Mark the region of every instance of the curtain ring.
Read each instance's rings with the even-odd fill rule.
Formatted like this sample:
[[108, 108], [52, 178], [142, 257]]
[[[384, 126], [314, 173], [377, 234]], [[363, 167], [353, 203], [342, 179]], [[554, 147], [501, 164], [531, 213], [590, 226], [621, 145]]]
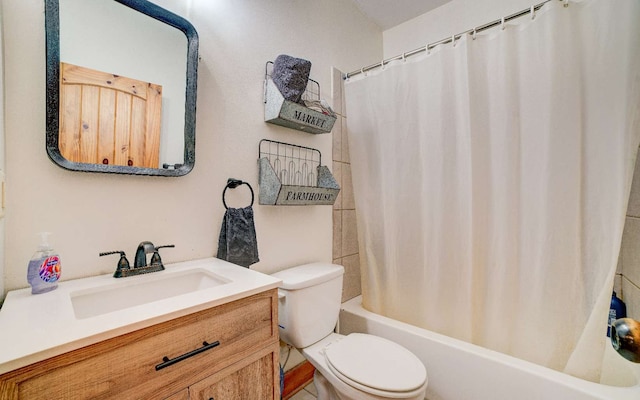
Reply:
[[402, 61], [405, 62], [406, 62], [406, 53], [403, 53], [402, 56]]
[[475, 28], [474, 27], [472, 34], [472, 39], [475, 40], [476, 40], [477, 29]]
[[455, 35], [452, 35], [451, 41], [452, 43], [452, 47], [455, 47], [455, 42], [456, 38], [455, 40]]
[[425, 46], [425, 50], [428, 56], [429, 54], [430, 56], [430, 50], [431, 50], [429, 45], [428, 42]]
[[383, 71], [385, 66], [384, 62], [384, 59], [383, 59], [380, 64], [381, 71], [382, 69]]
[[360, 71], [360, 72], [363, 76], [365, 74], [364, 69], [364, 67], [362, 67]]
[[531, 19], [534, 20], [535, 18], [535, 6], [533, 5], [531, 5], [530, 11], [531, 15]]
[[501, 30], [504, 30], [505, 28], [505, 17], [502, 17], [501, 20]]

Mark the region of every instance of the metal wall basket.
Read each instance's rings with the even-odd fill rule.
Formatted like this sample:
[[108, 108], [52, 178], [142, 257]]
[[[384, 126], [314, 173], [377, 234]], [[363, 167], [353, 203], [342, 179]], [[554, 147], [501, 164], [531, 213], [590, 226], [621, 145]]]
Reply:
[[263, 139], [259, 145], [259, 204], [264, 205], [333, 205], [340, 190], [340, 187], [326, 166], [321, 165], [321, 153], [316, 149]]
[[[274, 124], [310, 133], [317, 134], [330, 133], [336, 120], [336, 116], [325, 114], [297, 103], [285, 100], [268, 73], [269, 65], [274, 63], [268, 61], [265, 67], [264, 97], [265, 111], [265, 121]], [[309, 78], [309, 83], [305, 92], [302, 99], [308, 99], [321, 100], [319, 83]]]

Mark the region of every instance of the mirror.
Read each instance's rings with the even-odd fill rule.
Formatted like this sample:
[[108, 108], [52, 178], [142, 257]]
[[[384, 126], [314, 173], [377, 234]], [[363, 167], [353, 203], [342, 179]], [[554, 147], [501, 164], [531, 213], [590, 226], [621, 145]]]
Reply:
[[[195, 160], [195, 119], [198, 51], [198, 36], [194, 27], [186, 20], [146, 0], [45, 0], [45, 16], [47, 71], [47, 118], [46, 143], [47, 153], [53, 162], [66, 169], [78, 171], [167, 176], [182, 176], [192, 171]], [[84, 81], [78, 84], [77, 76], [83, 76]], [[135, 110], [143, 110], [141, 115]]]

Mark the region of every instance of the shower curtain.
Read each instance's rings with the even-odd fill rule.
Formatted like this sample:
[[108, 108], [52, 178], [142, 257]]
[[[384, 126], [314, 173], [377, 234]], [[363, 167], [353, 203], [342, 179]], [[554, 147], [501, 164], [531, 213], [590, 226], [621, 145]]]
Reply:
[[533, 19], [524, 16], [512, 24], [436, 47], [429, 53], [394, 62], [379, 70], [349, 79], [345, 84], [347, 120], [362, 267], [363, 305], [374, 312], [597, 382], [606, 340], [606, 323], [636, 154], [640, 139], [640, 0], [593, 0], [568, 4], [555, 1], [546, 4]]

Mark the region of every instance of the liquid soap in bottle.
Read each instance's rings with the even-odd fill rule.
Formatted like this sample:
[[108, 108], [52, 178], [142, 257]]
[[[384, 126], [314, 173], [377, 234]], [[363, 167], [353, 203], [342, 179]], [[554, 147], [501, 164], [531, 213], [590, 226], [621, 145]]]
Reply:
[[50, 233], [43, 231], [40, 235], [40, 243], [37, 250], [31, 259], [28, 266], [27, 279], [32, 288], [32, 294], [38, 294], [48, 292], [57, 288], [57, 283], [61, 274], [61, 267], [59, 255], [54, 250], [48, 243], [48, 237]]

